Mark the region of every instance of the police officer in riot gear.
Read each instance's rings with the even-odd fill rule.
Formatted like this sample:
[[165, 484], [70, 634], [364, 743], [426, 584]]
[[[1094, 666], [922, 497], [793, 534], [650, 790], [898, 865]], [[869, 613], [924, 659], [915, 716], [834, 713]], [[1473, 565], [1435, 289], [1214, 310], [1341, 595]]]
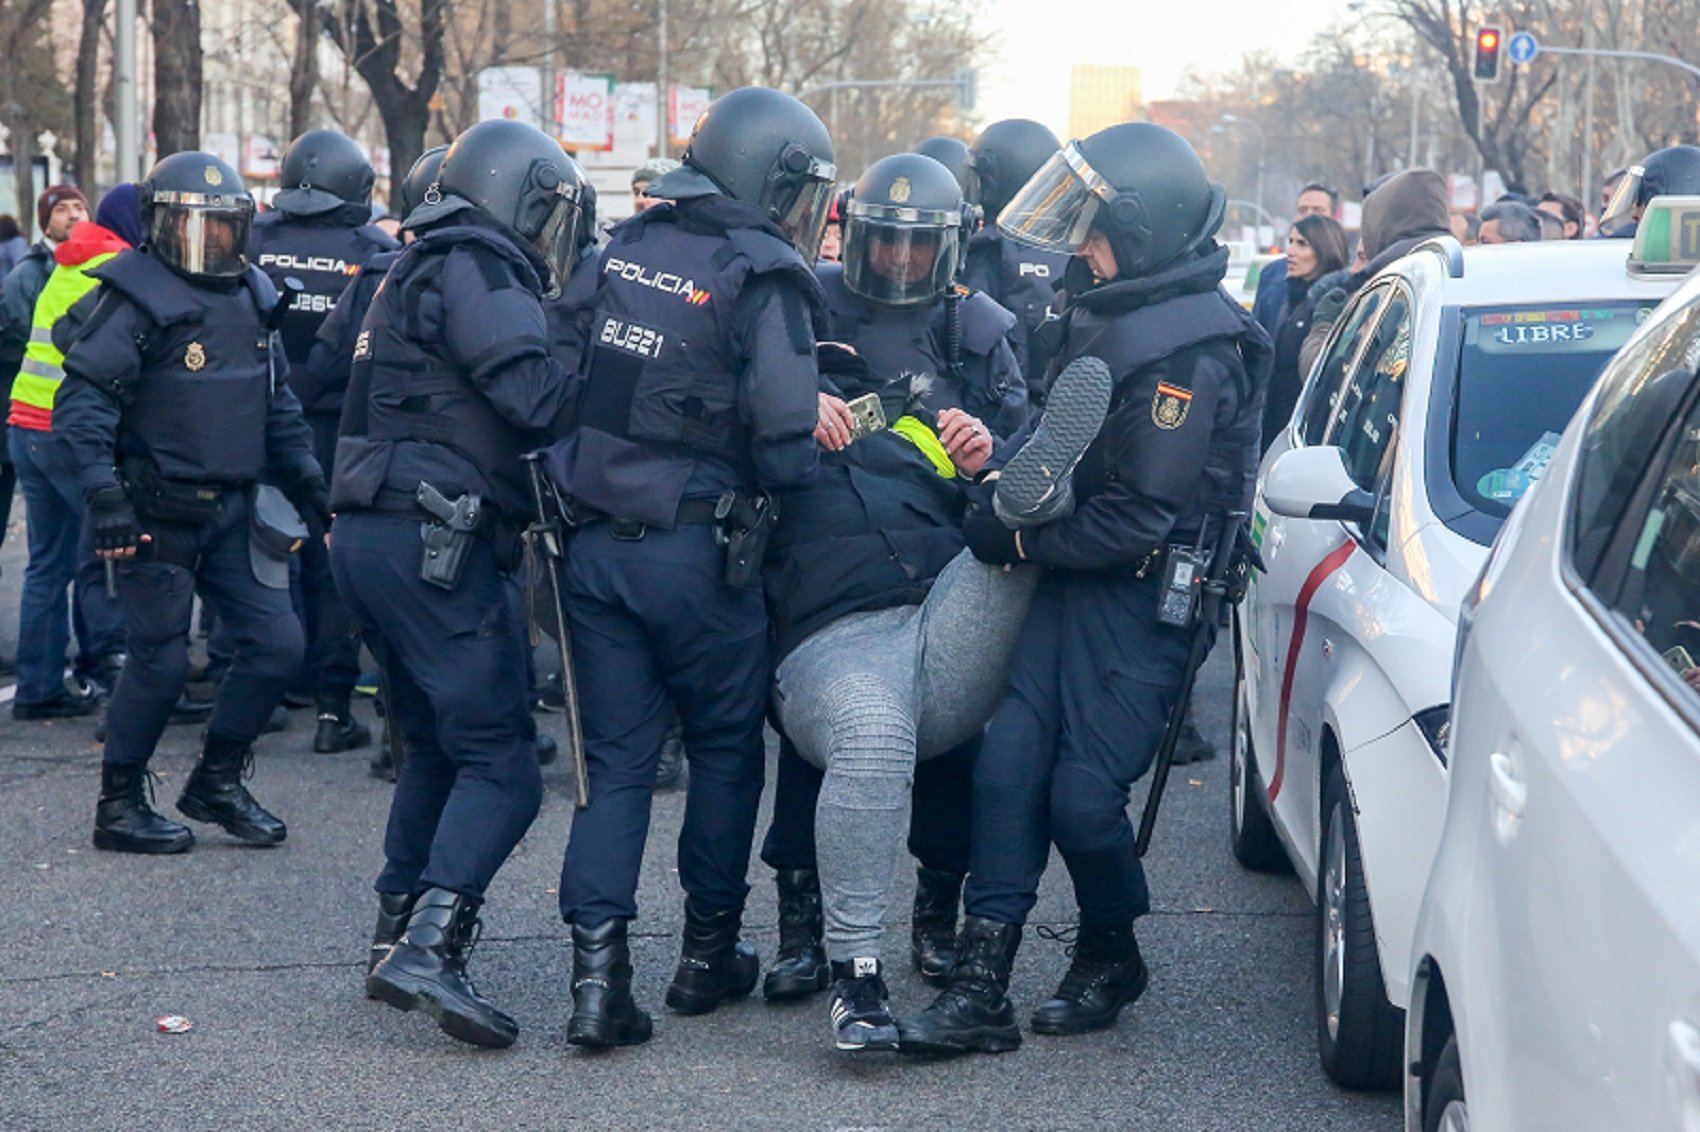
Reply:
[[979, 187], [973, 164], [973, 154], [968, 144], [957, 138], [946, 136], [936, 136], [924, 140], [915, 146], [912, 152], [932, 158], [949, 170], [961, 189], [964, 199], [971, 203], [975, 209], [976, 222], [970, 225], [967, 236], [978, 230], [980, 217], [978, 210]]
[[[968, 545], [983, 561], [1047, 565], [1018, 643], [1005, 695], [986, 733], [974, 780], [973, 841], [960, 960], [935, 1004], [900, 1027], [903, 1048], [916, 1051], [1006, 1050], [1022, 1038], [1007, 993], [1011, 965], [1053, 843], [1069, 869], [1079, 907], [1079, 931], [1061, 987], [1032, 1017], [1036, 1033], [1069, 1034], [1109, 1026], [1148, 984], [1132, 923], [1150, 907], [1145, 879], [1126, 812], [1129, 787], [1149, 766], [1187, 670], [1194, 628], [1159, 621], [1160, 600], [1175, 563], [1211, 544], [1227, 512], [1245, 508], [1259, 453], [1261, 411], [1271, 352], [1267, 337], [1220, 287], [1228, 253], [1213, 240], [1226, 200], [1183, 139], [1158, 125], [1113, 126], [1069, 147], [1040, 170], [1000, 215], [1006, 234], [1075, 254], [1061, 361], [1103, 372], [1108, 405], [1057, 396], [997, 480], [995, 510], [971, 514], [964, 524]], [[1094, 437], [1089, 412], [1103, 420]]]
[[802, 483], [815, 472], [820, 408], [815, 348], [822, 296], [811, 269], [831, 202], [835, 172], [827, 130], [809, 108], [779, 91], [746, 87], [719, 98], [696, 124], [681, 167], [654, 182], [649, 193], [668, 202], [619, 225], [603, 254], [577, 431], [554, 461], [555, 476], [580, 513], [566, 572], [566, 602], [581, 700], [591, 802], [576, 815], [563, 863], [559, 905], [574, 942], [572, 1044], [602, 1046], [647, 1041], [652, 1023], [632, 998], [627, 926], [632, 917], [669, 697], [679, 710], [691, 772], [678, 863], [686, 917], [680, 963], [665, 1000], [680, 1013], [704, 1013], [751, 992], [760, 970], [755, 950], [740, 940], [746, 873], [764, 775], [762, 729], [768, 689], [768, 630], [759, 577], [762, 543], [775, 515], [766, 491]]
[[[346, 379], [314, 370], [313, 349], [319, 329], [353, 275], [375, 256], [395, 251], [397, 242], [368, 222], [375, 172], [355, 141], [334, 130], [322, 129], [305, 133], [291, 143], [281, 161], [280, 180], [284, 187], [275, 195], [272, 210], [256, 218], [250, 237], [249, 256], [282, 289], [287, 277], [302, 285], [287, 296], [279, 328], [290, 369], [290, 385], [303, 405], [321, 467], [331, 470]], [[371, 741], [370, 731], [351, 716], [350, 697], [359, 675], [358, 646], [331, 578], [327, 547], [316, 537], [303, 546], [300, 579], [308, 639], [307, 669], [318, 718], [313, 750], [328, 753], [363, 747]]]
[[[827, 300], [831, 341], [849, 346], [877, 388], [903, 389], [899, 405], [914, 391], [926, 422], [956, 438], [988, 433], [1006, 437], [1026, 422], [1026, 388], [1005, 337], [1016, 320], [985, 295], [958, 287], [952, 280], [964, 240], [962, 192], [947, 168], [925, 155], [901, 154], [879, 160], [861, 176], [848, 202], [843, 262], [816, 268]], [[815, 847], [815, 810], [823, 772], [801, 759], [788, 740], [781, 747], [773, 819], [763, 843], [762, 859], [776, 871], [781, 931], [780, 954], [764, 983], [766, 997], [779, 1000], [824, 989], [827, 975]], [[942, 978], [952, 964], [959, 895], [968, 860], [969, 783], [977, 742], [917, 764], [909, 846], [919, 862], [911, 947], [915, 967], [929, 978]]]
[[1619, 181], [1601, 216], [1599, 227], [1601, 235], [1610, 238], [1634, 237], [1645, 206], [1657, 195], [1700, 195], [1700, 147], [1685, 144], [1671, 146], [1654, 152], [1637, 165], [1631, 167]]
[[111, 696], [94, 839], [97, 848], [136, 853], [180, 853], [194, 843], [189, 829], [154, 812], [143, 798], [147, 765], [186, 680], [188, 633], [196, 587], [226, 627], [236, 654], [218, 695], [201, 756], [176, 805], [181, 812], [256, 845], [276, 845], [286, 837], [285, 824], [258, 805], [241, 782], [252, 746], [301, 659], [304, 640], [288, 596], [288, 554], [305, 533], [274, 488], [255, 487], [260, 479], [282, 486], [303, 514], [328, 523], [327, 491], [296, 396], [281, 381], [284, 363], [270, 322], [280, 298], [271, 281], [243, 256], [255, 206], [235, 170], [210, 154], [186, 151], [161, 160], [140, 187], [143, 243], [91, 271], [102, 281], [93, 306], [67, 353], [53, 421], [78, 463], [96, 552], [115, 565], [115, 583], [126, 616], [128, 660]]
[[1026, 119], [1007, 119], [987, 126], [970, 149], [973, 177], [963, 186], [970, 202], [982, 209], [985, 226], [970, 239], [962, 279], [972, 289], [983, 292], [1015, 315], [1018, 323], [1011, 333], [1011, 342], [1036, 404], [1041, 404], [1047, 360], [1045, 349], [1034, 350], [1033, 333], [1063, 310], [1064, 300], [1056, 289], [1068, 261], [1066, 255], [1007, 239], [996, 223], [1000, 213], [1036, 170], [1059, 150], [1060, 143], [1047, 127]]
[[542, 791], [529, 706], [528, 643], [514, 574], [521, 561], [519, 534], [532, 510], [522, 455], [565, 433], [575, 409], [569, 375], [551, 354], [541, 298], [570, 273], [579, 250], [581, 172], [553, 139], [523, 123], [495, 119], [471, 127], [447, 151], [435, 183], [406, 225], [416, 237], [395, 260], [363, 323], [338, 438], [332, 564], [339, 590], [383, 669], [390, 716], [405, 748], [389, 819], [367, 993], [401, 1010], [426, 1010], [447, 1034], [474, 1045], [504, 1048], [518, 1036], [516, 1022], [476, 992], [465, 969], [486, 887], [538, 813]]

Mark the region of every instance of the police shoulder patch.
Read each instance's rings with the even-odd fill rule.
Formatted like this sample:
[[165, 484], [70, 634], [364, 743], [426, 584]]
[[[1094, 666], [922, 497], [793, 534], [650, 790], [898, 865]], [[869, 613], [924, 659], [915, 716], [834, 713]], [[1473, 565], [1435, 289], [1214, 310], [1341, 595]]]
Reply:
[[200, 342], [194, 341], [189, 343], [185, 353], [184, 362], [185, 367], [192, 372], [197, 372], [203, 369], [207, 363], [207, 358], [204, 347]]
[[1190, 390], [1165, 382], [1159, 382], [1153, 398], [1151, 410], [1152, 421], [1158, 428], [1169, 430], [1177, 429], [1185, 422], [1193, 395]]

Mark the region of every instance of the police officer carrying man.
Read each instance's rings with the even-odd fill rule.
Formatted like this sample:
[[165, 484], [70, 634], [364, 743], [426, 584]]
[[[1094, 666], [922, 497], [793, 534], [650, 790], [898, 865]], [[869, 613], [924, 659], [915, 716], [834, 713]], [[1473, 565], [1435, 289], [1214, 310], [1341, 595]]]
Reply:
[[63, 363], [67, 375], [56, 400], [54, 430], [67, 440], [80, 471], [96, 553], [116, 564], [116, 585], [126, 618], [128, 656], [111, 698], [93, 843], [100, 849], [142, 853], [180, 853], [194, 843], [189, 829], [154, 812], [143, 799], [147, 765], [186, 680], [188, 633], [196, 587], [226, 627], [236, 655], [219, 691], [202, 754], [178, 801], [178, 810], [255, 845], [276, 845], [286, 838], [286, 825], [257, 804], [241, 782], [252, 746], [303, 656], [302, 631], [289, 601], [287, 554], [307, 533], [273, 489], [254, 487], [259, 479], [282, 486], [300, 511], [322, 525], [328, 522], [327, 490], [298, 401], [281, 379], [284, 362], [269, 324], [280, 297], [268, 278], [243, 257], [255, 205], [234, 169], [209, 154], [190, 151], [160, 160], [140, 187], [143, 248], [122, 253], [90, 272], [101, 280], [93, 305]]
[[[1056, 155], [1001, 214], [1008, 235], [1077, 255], [1069, 266], [1071, 304], [1061, 362], [1104, 363], [1109, 406], [1067, 403], [1060, 393], [997, 481], [995, 511], [970, 514], [964, 532], [973, 554], [987, 562], [1033, 562], [1047, 566], [1016, 647], [1005, 695], [987, 730], [974, 778], [973, 841], [959, 962], [934, 1005], [899, 1027], [903, 1049], [924, 1052], [1012, 1050], [1022, 1039], [1007, 993], [1012, 962], [1053, 843], [1074, 882], [1080, 925], [1070, 966], [1057, 991], [1032, 1017], [1036, 1033], [1069, 1034], [1107, 1027], [1149, 981], [1132, 925], [1149, 907], [1146, 882], [1126, 812], [1129, 788], [1150, 766], [1189, 662], [1194, 628], [1159, 622], [1160, 598], [1176, 558], [1211, 545], [1226, 511], [1243, 509], [1256, 464], [1271, 349], [1265, 334], [1220, 288], [1228, 253], [1213, 241], [1226, 201], [1184, 139], [1160, 126], [1140, 123], [1109, 127]], [[1103, 425], [1084, 450], [1074, 438], [1099, 418]]]
[[973, 177], [964, 187], [970, 202], [982, 208], [985, 226], [969, 242], [963, 280], [971, 288], [985, 293], [1017, 317], [1010, 341], [1028, 382], [1034, 405], [1042, 405], [1047, 356], [1033, 348], [1033, 334], [1049, 319], [1062, 312], [1063, 300], [1054, 289], [1067, 265], [1067, 256], [1007, 239], [997, 223], [1000, 212], [1038, 169], [1056, 154], [1061, 146], [1054, 134], [1040, 123], [1024, 119], [1008, 119], [988, 125], [970, 148]]
[[590, 787], [590, 805], [576, 815], [563, 863], [559, 905], [574, 942], [572, 1044], [602, 1046], [645, 1042], [653, 1024], [632, 998], [627, 925], [632, 916], [669, 696], [679, 710], [690, 771], [678, 866], [686, 898], [683, 952], [666, 1003], [683, 1014], [703, 1013], [751, 991], [760, 971], [755, 949], [739, 941], [746, 873], [764, 775], [763, 722], [769, 687], [768, 628], [759, 575], [762, 541], [774, 515], [764, 491], [805, 482], [817, 465], [821, 408], [815, 353], [820, 290], [811, 269], [831, 202], [835, 172], [827, 130], [809, 108], [780, 91], [746, 87], [719, 98], [697, 122], [680, 168], [655, 181], [649, 193], [668, 201], [619, 225], [603, 255], [578, 430], [557, 460], [556, 476], [580, 512], [566, 571], [566, 602], [578, 676]]
[[553, 139], [524, 123], [493, 119], [466, 130], [446, 153], [436, 184], [405, 224], [416, 236], [392, 266], [363, 323], [338, 440], [332, 563], [338, 588], [383, 669], [391, 717], [406, 750], [390, 811], [367, 993], [401, 1010], [424, 1010], [453, 1038], [484, 1047], [506, 1047], [517, 1038], [518, 1024], [477, 992], [465, 971], [485, 890], [539, 810], [542, 792], [526, 673], [528, 642], [514, 574], [531, 505], [523, 454], [564, 433], [574, 413], [570, 376], [551, 355], [541, 298], [569, 274], [579, 249], [581, 172]]
[[[1027, 420], [1025, 385], [1005, 337], [1016, 320], [985, 295], [953, 283], [965, 236], [963, 194], [947, 167], [919, 153], [882, 158], [863, 174], [848, 202], [843, 262], [816, 268], [828, 305], [831, 340], [855, 350], [858, 364], [891, 389], [914, 386], [937, 428], [957, 447], [975, 435], [1009, 436]], [[776, 871], [781, 934], [779, 955], [763, 984], [769, 999], [786, 999], [826, 988], [828, 976], [815, 848], [815, 813], [823, 772], [801, 758], [787, 739], [781, 746], [773, 818], [762, 847], [762, 859]], [[941, 979], [954, 962], [958, 900], [968, 861], [969, 784], [977, 742], [917, 764], [909, 845], [919, 863], [912, 929], [912, 959], [925, 977]]]
[[[315, 453], [322, 467], [331, 472], [346, 379], [317, 371], [312, 364], [316, 334], [352, 276], [373, 256], [394, 251], [400, 245], [369, 222], [375, 172], [355, 141], [330, 129], [305, 132], [290, 144], [279, 166], [282, 188], [274, 197], [272, 210], [256, 218], [250, 238], [249, 257], [282, 288], [285, 277], [299, 280], [303, 287], [287, 298], [279, 327], [290, 370], [290, 381], [313, 432]], [[328, 753], [360, 748], [371, 742], [370, 731], [351, 716], [350, 698], [359, 674], [359, 646], [331, 578], [327, 547], [315, 537], [302, 548], [301, 580], [308, 640], [307, 676], [311, 677], [318, 723], [313, 745], [316, 752]]]

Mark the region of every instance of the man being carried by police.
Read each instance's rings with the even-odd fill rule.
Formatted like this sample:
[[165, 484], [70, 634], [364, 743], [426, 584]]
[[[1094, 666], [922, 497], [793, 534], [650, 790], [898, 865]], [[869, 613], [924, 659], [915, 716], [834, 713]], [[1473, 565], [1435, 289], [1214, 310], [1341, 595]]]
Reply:
[[506, 1047], [517, 1037], [517, 1023], [478, 993], [466, 972], [485, 890], [540, 809], [542, 786], [529, 701], [528, 640], [515, 573], [532, 506], [524, 454], [566, 434], [577, 402], [570, 376], [551, 354], [541, 298], [569, 274], [578, 253], [582, 173], [554, 140], [527, 124], [493, 119], [470, 128], [448, 149], [434, 187], [405, 223], [418, 238], [404, 249], [377, 291], [359, 337], [338, 439], [331, 560], [337, 587], [384, 673], [389, 716], [405, 750], [390, 811], [367, 993], [401, 1010], [425, 1010], [450, 1037], [484, 1047]]
[[997, 223], [999, 214], [1031, 176], [1058, 152], [1061, 143], [1043, 124], [1025, 119], [1009, 119], [987, 125], [970, 148], [971, 162], [965, 188], [970, 203], [981, 208], [985, 226], [969, 240], [962, 280], [972, 288], [985, 293], [1016, 316], [1016, 324], [1009, 333], [1012, 347], [1029, 385], [1030, 397], [1035, 405], [1043, 404], [1044, 380], [1051, 351], [1033, 337], [1050, 320], [1062, 312], [1065, 300], [1057, 289], [1068, 260], [1056, 251], [1008, 239]]
[[[1014, 432], [1026, 420], [1025, 386], [1005, 337], [1015, 318], [984, 295], [953, 283], [965, 235], [962, 192], [946, 167], [920, 154], [900, 154], [878, 161], [862, 176], [847, 204], [843, 262], [816, 268], [827, 299], [832, 343], [820, 362], [836, 407], [860, 394], [859, 412], [842, 417], [822, 439], [836, 452], [850, 430], [885, 421], [870, 381], [877, 380], [900, 409], [912, 398], [918, 415], [903, 418], [906, 430], [939, 429], [951, 440], [951, 456]], [[816, 815], [827, 752], [818, 750], [804, 760], [788, 736], [781, 744], [773, 817], [761, 850], [778, 883], [781, 936], [778, 959], [763, 983], [768, 999], [790, 998], [825, 989], [830, 977], [823, 936], [820, 880], [816, 868]], [[920, 863], [912, 924], [912, 959], [925, 977], [939, 978], [952, 966], [959, 893], [967, 869], [969, 785], [976, 743], [972, 737], [949, 752], [931, 750], [913, 771], [916, 785], [909, 846]], [[800, 519], [786, 494], [780, 500], [779, 543], [803, 538], [813, 550], [830, 547], [822, 520], [828, 500], [848, 506], [841, 521], [854, 524], [874, 506], [859, 501], [848, 467], [862, 468], [858, 459], [826, 461], [831, 472], [800, 492], [811, 517]], [[788, 585], [833, 590], [842, 576], [827, 567], [832, 551], [812, 564], [790, 558]], [[890, 856], [883, 847], [873, 874], [881, 877], [876, 901], [882, 911]], [[840, 951], [877, 943], [877, 915], [872, 934], [833, 944]], [[931, 494], [956, 495], [962, 481], [952, 478], [947, 489], [922, 477]], [[873, 521], [872, 532], [909, 514], [899, 507]], [[912, 457], [900, 468], [926, 467], [907, 441], [899, 449]], [[854, 456], [889, 448], [890, 438], [850, 452]], [[875, 950], [833, 957], [834, 963], [878, 955]], [[936, 564], [916, 583], [923, 588], [936, 571]], [[858, 545], [884, 545], [876, 533]], [[933, 512], [916, 521], [937, 525]]]
[[288, 556], [307, 535], [291, 505], [257, 480], [280, 485], [300, 511], [322, 527], [329, 521], [327, 491], [297, 399], [283, 382], [284, 361], [270, 323], [280, 298], [267, 276], [243, 257], [255, 204], [234, 170], [211, 154], [186, 151], [161, 160], [141, 185], [142, 249], [123, 252], [90, 272], [102, 281], [63, 361], [66, 377], [55, 399], [54, 432], [64, 437], [78, 466], [96, 553], [115, 565], [113, 581], [126, 616], [128, 657], [110, 699], [94, 844], [101, 849], [142, 853], [180, 853], [194, 843], [189, 829], [154, 812], [143, 798], [147, 766], [186, 680], [188, 634], [196, 587], [228, 629], [235, 656], [217, 697], [202, 753], [176, 804], [180, 812], [257, 846], [280, 844], [286, 825], [258, 805], [241, 782], [254, 742], [301, 660], [304, 639], [288, 595]]
[[1167, 601], [1170, 582], [1198, 576], [1226, 513], [1244, 508], [1256, 464], [1270, 349], [1266, 335], [1220, 288], [1228, 253], [1213, 241], [1226, 200], [1184, 140], [1158, 125], [1126, 123], [1073, 143], [1040, 170], [1001, 215], [1006, 234], [1074, 254], [1067, 279], [1072, 300], [1060, 362], [1102, 371], [1108, 409], [1062, 397], [1063, 383], [1032, 436], [1018, 438], [996, 484], [993, 513], [970, 514], [965, 539], [982, 562], [1046, 565], [1015, 649], [1007, 688], [988, 728], [974, 778], [973, 839], [960, 958], [934, 1005], [900, 1024], [901, 1047], [916, 1052], [1000, 1051], [1017, 1047], [1022, 1037], [1007, 993], [1012, 962], [1053, 844], [1060, 851], [1072, 881], [1081, 917], [1067, 975], [1031, 1020], [1036, 1033], [1071, 1034], [1108, 1026], [1148, 985], [1132, 922], [1149, 909], [1147, 886], [1126, 811], [1130, 785], [1149, 768], [1189, 669], [1196, 630], [1184, 587], [1178, 603]]
[[698, 120], [680, 168], [659, 178], [648, 191], [666, 202], [620, 224], [603, 253], [577, 432], [551, 459], [551, 473], [579, 513], [565, 572], [566, 607], [579, 686], [590, 799], [574, 820], [562, 867], [560, 907], [574, 944], [570, 1043], [595, 1047], [648, 1040], [653, 1022], [632, 998], [627, 926], [632, 918], [669, 698], [680, 714], [690, 773], [678, 875], [686, 894], [683, 948], [666, 1003], [680, 1013], [699, 1014], [751, 992], [760, 970], [755, 950], [740, 940], [748, 861], [764, 776], [763, 724], [769, 687], [768, 624], [760, 583], [761, 546], [776, 516], [768, 492], [804, 483], [815, 473], [821, 405], [815, 354], [822, 295], [811, 270], [832, 196], [835, 172], [827, 130], [806, 106], [778, 91], [748, 87], [724, 95]]
[[[300, 402], [313, 435], [315, 454], [328, 476], [332, 474], [337, 427], [346, 385], [345, 374], [321, 373], [312, 364], [316, 334], [350, 279], [372, 257], [394, 251], [399, 245], [384, 232], [369, 223], [375, 171], [357, 144], [342, 133], [322, 128], [305, 133], [289, 144], [280, 164], [281, 189], [273, 198], [271, 210], [255, 219], [249, 242], [249, 257], [283, 291], [291, 278], [301, 286], [285, 295], [279, 329], [289, 366], [289, 383]], [[359, 676], [359, 641], [351, 635], [348, 616], [336, 594], [324, 540], [315, 536], [302, 549], [299, 583], [308, 643], [307, 663], [297, 683], [313, 698], [318, 719], [313, 745], [315, 752], [329, 753], [360, 748], [371, 742], [370, 731], [350, 714], [350, 696]]]

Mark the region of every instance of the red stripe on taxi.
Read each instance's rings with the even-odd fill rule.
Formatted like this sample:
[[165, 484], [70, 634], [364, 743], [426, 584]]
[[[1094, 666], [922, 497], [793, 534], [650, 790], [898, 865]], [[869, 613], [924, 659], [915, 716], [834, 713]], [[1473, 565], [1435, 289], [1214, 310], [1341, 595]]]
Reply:
[[1356, 543], [1348, 540], [1327, 555], [1308, 575], [1295, 600], [1293, 629], [1283, 672], [1279, 701], [1276, 743], [1276, 767], [1268, 788], [1268, 798], [1272, 804], [1280, 792], [1283, 782], [1290, 702], [1296, 667], [1307, 625], [1309, 604], [1322, 584], [1351, 557]]

